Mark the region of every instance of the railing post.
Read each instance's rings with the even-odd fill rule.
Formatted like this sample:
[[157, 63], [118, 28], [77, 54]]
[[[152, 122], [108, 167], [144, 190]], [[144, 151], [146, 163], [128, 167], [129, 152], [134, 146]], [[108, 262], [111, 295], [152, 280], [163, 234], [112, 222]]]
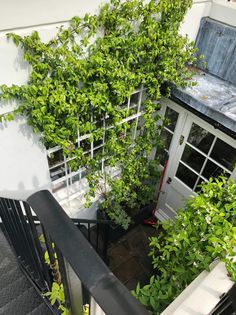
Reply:
[[82, 284], [79, 278], [78, 278], [73, 270], [67, 261], [64, 259], [65, 270], [66, 274], [66, 280], [68, 285], [69, 293], [70, 297], [69, 295], [71, 306], [70, 304], [71, 315], [83, 315], [83, 307]]
[[[94, 298], [91, 297], [90, 304], [90, 310], [89, 315], [106, 315], [106, 314], [96, 302], [94, 299]], [[134, 313], [133, 315], [135, 315]]]

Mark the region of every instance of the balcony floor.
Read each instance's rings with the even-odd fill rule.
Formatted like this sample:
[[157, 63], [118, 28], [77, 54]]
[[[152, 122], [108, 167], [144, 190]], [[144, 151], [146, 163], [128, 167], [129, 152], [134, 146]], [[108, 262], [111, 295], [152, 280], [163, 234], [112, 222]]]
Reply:
[[139, 225], [130, 231], [117, 242], [111, 243], [108, 251], [109, 263], [109, 267], [119, 280], [130, 290], [134, 289], [139, 281], [141, 285], [149, 283], [150, 276], [153, 274], [151, 259], [148, 255], [149, 251], [149, 242], [148, 238], [157, 235], [158, 229], [154, 228], [150, 226], [143, 225]]

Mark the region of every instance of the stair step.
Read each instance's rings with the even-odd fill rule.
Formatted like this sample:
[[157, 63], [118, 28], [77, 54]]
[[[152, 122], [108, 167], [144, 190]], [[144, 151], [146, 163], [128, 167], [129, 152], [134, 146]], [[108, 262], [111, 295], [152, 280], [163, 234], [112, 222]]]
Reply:
[[7, 304], [0, 308], [0, 314], [3, 315], [26, 315], [36, 309], [41, 303], [41, 299], [38, 295], [38, 294], [33, 287], [31, 287], [23, 293], [11, 301]]
[[43, 303], [41, 304], [31, 312], [27, 314], [30, 315], [51, 315], [53, 314], [51, 310], [49, 308], [45, 303]]
[[16, 258], [10, 258], [12, 257], [5, 256], [0, 263], [0, 275], [5, 273], [10, 270], [16, 267], [17, 263], [15, 259]]
[[14, 266], [16, 267], [9, 270], [4, 273], [0, 274], [0, 290], [5, 287], [9, 284], [12, 283], [22, 276], [22, 272], [19, 267], [20, 266]]
[[7, 304], [18, 297], [19, 296], [31, 287], [30, 283], [26, 280], [24, 275], [22, 273], [22, 276], [14, 281], [12, 282], [8, 282], [8, 284], [4, 287], [2, 287], [2, 283], [1, 282], [0, 299], [0, 308]]

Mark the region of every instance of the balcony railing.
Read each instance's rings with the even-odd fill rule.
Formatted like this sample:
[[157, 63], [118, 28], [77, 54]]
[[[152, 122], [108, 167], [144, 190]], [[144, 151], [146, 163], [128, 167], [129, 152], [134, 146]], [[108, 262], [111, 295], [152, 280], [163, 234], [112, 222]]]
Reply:
[[[96, 252], [93, 247], [64, 211], [49, 191], [44, 190], [36, 193], [29, 197], [26, 202], [1, 198], [0, 201], [0, 215], [5, 233], [15, 252], [19, 262], [28, 276], [42, 294], [51, 290], [53, 282], [63, 282], [66, 300], [66, 305], [70, 310], [72, 315], [83, 314], [83, 304], [90, 304], [89, 310], [91, 315], [102, 314], [113, 315], [148, 314], [145, 308], [137, 301], [120, 281], [115, 277]], [[47, 249], [49, 262], [46, 263], [44, 255]], [[33, 211], [39, 221], [35, 225], [35, 219], [33, 216]]]

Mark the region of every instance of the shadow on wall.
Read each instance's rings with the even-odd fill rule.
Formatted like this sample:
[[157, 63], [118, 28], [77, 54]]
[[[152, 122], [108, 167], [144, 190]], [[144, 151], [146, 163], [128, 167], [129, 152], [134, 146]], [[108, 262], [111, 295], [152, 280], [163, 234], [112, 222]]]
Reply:
[[17, 189], [15, 190], [0, 190], [0, 197], [13, 199], [25, 201], [29, 196], [38, 191], [43, 190], [47, 190], [51, 191], [50, 187], [51, 186], [46, 184], [44, 185], [40, 185], [39, 180], [36, 176], [33, 176], [32, 180], [32, 184], [31, 189], [26, 188], [24, 183], [23, 182], [19, 182], [17, 185]]
[[43, 144], [39, 139], [39, 136], [33, 132], [32, 128], [27, 125], [25, 117], [17, 117], [14, 121], [2, 123], [0, 129], [0, 196], [19, 199], [23, 200], [36, 191], [43, 189], [49, 189], [50, 191], [51, 185], [50, 175], [49, 173], [46, 150]]

